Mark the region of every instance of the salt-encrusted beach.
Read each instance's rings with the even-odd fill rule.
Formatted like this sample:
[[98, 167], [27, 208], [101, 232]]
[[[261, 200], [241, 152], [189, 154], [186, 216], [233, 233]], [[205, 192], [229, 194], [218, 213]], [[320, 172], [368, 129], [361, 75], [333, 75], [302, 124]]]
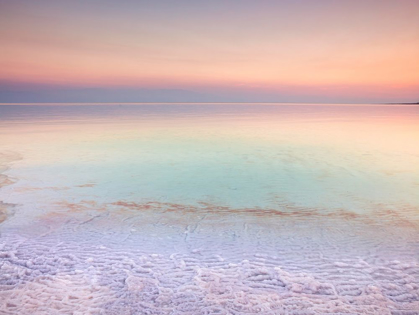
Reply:
[[[9, 152], [0, 152], [0, 189], [5, 186], [10, 185], [14, 183], [15, 182], [3, 173], [8, 170], [11, 162], [18, 160], [21, 158], [18, 154]], [[0, 223], [2, 223], [10, 214], [12, 210], [13, 205], [3, 203], [0, 199]]]

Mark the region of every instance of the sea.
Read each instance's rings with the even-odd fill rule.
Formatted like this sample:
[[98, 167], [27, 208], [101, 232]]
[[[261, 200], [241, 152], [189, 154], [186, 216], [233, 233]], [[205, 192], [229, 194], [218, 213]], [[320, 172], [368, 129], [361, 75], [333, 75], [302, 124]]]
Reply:
[[352, 314], [419, 315], [419, 105], [363, 104], [199, 104], [0, 104], [0, 314], [148, 314], [152, 315], [247, 314], [277, 315]]

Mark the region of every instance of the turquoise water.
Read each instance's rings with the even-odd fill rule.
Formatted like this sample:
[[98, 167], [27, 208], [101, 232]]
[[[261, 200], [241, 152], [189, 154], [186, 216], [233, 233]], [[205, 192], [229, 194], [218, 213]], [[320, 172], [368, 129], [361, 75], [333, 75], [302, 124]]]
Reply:
[[[419, 106], [362, 105], [199, 104], [191, 105], [143, 105], [0, 106], [0, 150], [7, 180], [0, 192], [7, 219], [0, 225], [3, 275], [0, 296], [4, 299], [1, 311], [22, 314], [37, 311], [51, 314], [52, 304], [47, 300], [54, 296], [61, 309], [89, 313], [129, 314], [133, 312], [156, 314], [286, 314], [352, 313], [357, 314], [401, 314], [418, 309], [419, 137]], [[35, 299], [26, 295], [34, 286], [43, 293], [45, 308], [41, 310]], [[76, 299], [70, 298], [69, 288], [82, 292]]]

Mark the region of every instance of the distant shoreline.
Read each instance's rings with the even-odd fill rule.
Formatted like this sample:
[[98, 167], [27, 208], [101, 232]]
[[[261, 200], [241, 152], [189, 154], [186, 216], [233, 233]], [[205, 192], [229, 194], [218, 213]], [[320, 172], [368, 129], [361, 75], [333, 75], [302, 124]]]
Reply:
[[408, 103], [386, 103], [384, 104], [395, 105], [419, 105], [419, 102], [412, 102]]

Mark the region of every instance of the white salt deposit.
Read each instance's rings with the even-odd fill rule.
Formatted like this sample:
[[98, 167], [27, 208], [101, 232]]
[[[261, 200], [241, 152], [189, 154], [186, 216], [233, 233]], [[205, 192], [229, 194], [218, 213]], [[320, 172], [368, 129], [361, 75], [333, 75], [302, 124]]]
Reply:
[[[48, 233], [29, 231], [16, 234], [14, 225], [7, 226], [0, 240], [0, 311], [5, 314], [179, 314], [401, 314], [414, 314], [419, 308], [419, 267], [417, 261], [417, 229], [408, 226], [402, 234], [394, 226], [370, 225], [374, 218], [360, 217], [347, 221], [338, 216], [322, 217], [320, 213], [309, 218], [266, 215], [261, 217], [241, 212], [233, 218], [228, 214], [222, 221], [227, 225], [218, 225], [220, 215], [189, 207], [189, 212], [170, 212], [157, 206], [143, 214], [144, 222], [127, 220], [134, 213], [121, 207], [119, 213], [112, 207], [106, 216], [94, 216], [96, 220], [85, 220], [86, 213], [69, 214], [53, 224], [55, 228]], [[188, 239], [184, 237], [183, 230], [193, 225]], [[391, 234], [383, 244], [381, 229]], [[400, 237], [405, 237], [405, 245], [396, 247]], [[47, 218], [43, 218], [35, 224], [49, 225]], [[348, 240], [347, 235], [352, 231], [361, 232]], [[148, 221], [151, 217], [158, 222], [150, 228]], [[206, 219], [195, 217], [197, 212]], [[184, 216], [179, 222], [173, 218]], [[243, 229], [243, 222], [247, 222], [247, 228]], [[166, 225], [171, 220], [171, 229]]]

